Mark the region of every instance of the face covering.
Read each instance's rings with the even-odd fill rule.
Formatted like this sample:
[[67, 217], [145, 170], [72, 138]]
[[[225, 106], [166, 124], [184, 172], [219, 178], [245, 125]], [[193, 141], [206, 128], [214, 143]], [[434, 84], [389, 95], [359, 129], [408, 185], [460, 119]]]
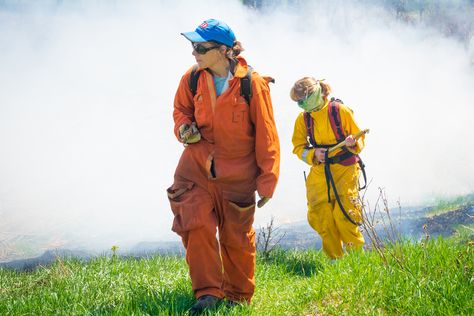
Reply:
[[324, 104], [324, 100], [322, 96], [322, 91], [321, 87], [318, 83], [314, 92], [313, 92], [306, 98], [302, 100], [298, 101], [298, 106], [304, 110], [306, 112], [318, 111], [322, 108]]

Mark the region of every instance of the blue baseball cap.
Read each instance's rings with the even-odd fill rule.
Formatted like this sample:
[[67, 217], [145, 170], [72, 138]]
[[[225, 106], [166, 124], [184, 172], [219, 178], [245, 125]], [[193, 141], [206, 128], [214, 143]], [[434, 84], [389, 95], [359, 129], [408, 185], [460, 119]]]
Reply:
[[198, 43], [203, 42], [214, 41], [225, 45], [229, 47], [233, 47], [235, 39], [236, 39], [234, 34], [230, 27], [224, 22], [216, 19], [208, 19], [202, 23], [192, 32], [185, 32], [180, 34], [184, 36], [190, 41]]

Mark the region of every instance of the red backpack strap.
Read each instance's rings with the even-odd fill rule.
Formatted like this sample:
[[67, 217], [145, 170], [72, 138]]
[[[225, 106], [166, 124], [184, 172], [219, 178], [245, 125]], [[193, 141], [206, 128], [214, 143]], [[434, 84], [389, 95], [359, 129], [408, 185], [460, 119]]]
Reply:
[[[342, 122], [340, 114], [340, 105], [342, 102], [341, 100], [332, 98], [330, 102], [328, 112], [329, 110], [329, 118], [331, 127], [338, 143], [345, 140], [346, 136], [343, 130], [342, 126]], [[339, 161], [338, 163], [345, 166], [351, 165], [359, 161], [358, 155], [351, 155], [345, 159], [341, 157], [343, 160]], [[343, 149], [343, 151], [336, 156], [340, 156], [351, 153], [347, 149]]]
[[340, 114], [340, 101], [338, 100], [334, 100], [332, 99], [329, 104], [329, 118], [332, 129], [336, 137], [337, 144], [338, 143], [342, 141], [346, 138], [342, 128], [342, 124]]
[[307, 136], [309, 140], [311, 146], [316, 147], [317, 144], [316, 143], [314, 136], [314, 122], [309, 112], [305, 112], [303, 113], [304, 117], [304, 120], [306, 128]]

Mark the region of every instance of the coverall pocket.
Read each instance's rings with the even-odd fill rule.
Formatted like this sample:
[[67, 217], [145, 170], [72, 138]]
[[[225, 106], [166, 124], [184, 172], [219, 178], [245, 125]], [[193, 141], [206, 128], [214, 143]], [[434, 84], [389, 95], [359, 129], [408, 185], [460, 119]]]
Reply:
[[169, 199], [172, 200], [179, 200], [179, 197], [185, 193], [186, 192], [192, 189], [194, 185], [194, 183], [190, 182], [177, 182], [167, 189], [167, 194]]
[[252, 227], [254, 219], [255, 207], [255, 192], [243, 193], [223, 191], [224, 207], [224, 220], [220, 232], [220, 238], [221, 244], [230, 247], [241, 249], [245, 249], [248, 251], [255, 251], [255, 232]]
[[195, 229], [202, 226], [200, 217], [195, 208], [198, 207], [193, 200], [193, 191], [194, 183], [190, 182], [186, 182], [176, 182], [170, 187], [167, 190], [168, 197], [174, 216], [172, 227], [172, 231], [173, 231], [180, 235], [185, 232]]
[[229, 113], [228, 120], [225, 121], [229, 123], [229, 128], [233, 130], [233, 134], [234, 132], [236, 136], [228, 140], [236, 143], [234, 146], [239, 147], [238, 141], [240, 137], [246, 138], [254, 133], [254, 127], [251, 121], [250, 117], [249, 106], [243, 97], [239, 95], [235, 100], [235, 103], [228, 109], [232, 110], [227, 113]]
[[249, 232], [251, 230], [254, 218], [255, 208], [255, 192], [247, 193], [243, 193], [223, 191], [224, 204], [225, 203], [227, 204], [226, 221], [229, 221], [234, 228], [239, 231], [245, 232]]

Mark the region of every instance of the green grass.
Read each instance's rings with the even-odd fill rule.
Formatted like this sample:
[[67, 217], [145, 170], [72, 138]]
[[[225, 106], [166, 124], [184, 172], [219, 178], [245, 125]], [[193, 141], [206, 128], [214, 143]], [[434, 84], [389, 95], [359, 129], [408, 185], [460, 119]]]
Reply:
[[[425, 244], [405, 242], [386, 248], [388, 264], [384, 264], [376, 252], [370, 251], [350, 253], [341, 260], [331, 262], [319, 251], [274, 251], [268, 260], [258, 260], [256, 273], [257, 285], [256, 292], [251, 305], [228, 309], [222, 306], [212, 315], [474, 315], [474, 248], [472, 236], [432, 240]], [[145, 259], [100, 257], [87, 263], [72, 259], [58, 259], [51, 267], [42, 267], [32, 272], [15, 272], [11, 270], [0, 270], [0, 315], [182, 315], [194, 303], [185, 259], [177, 257], [157, 256]]]

